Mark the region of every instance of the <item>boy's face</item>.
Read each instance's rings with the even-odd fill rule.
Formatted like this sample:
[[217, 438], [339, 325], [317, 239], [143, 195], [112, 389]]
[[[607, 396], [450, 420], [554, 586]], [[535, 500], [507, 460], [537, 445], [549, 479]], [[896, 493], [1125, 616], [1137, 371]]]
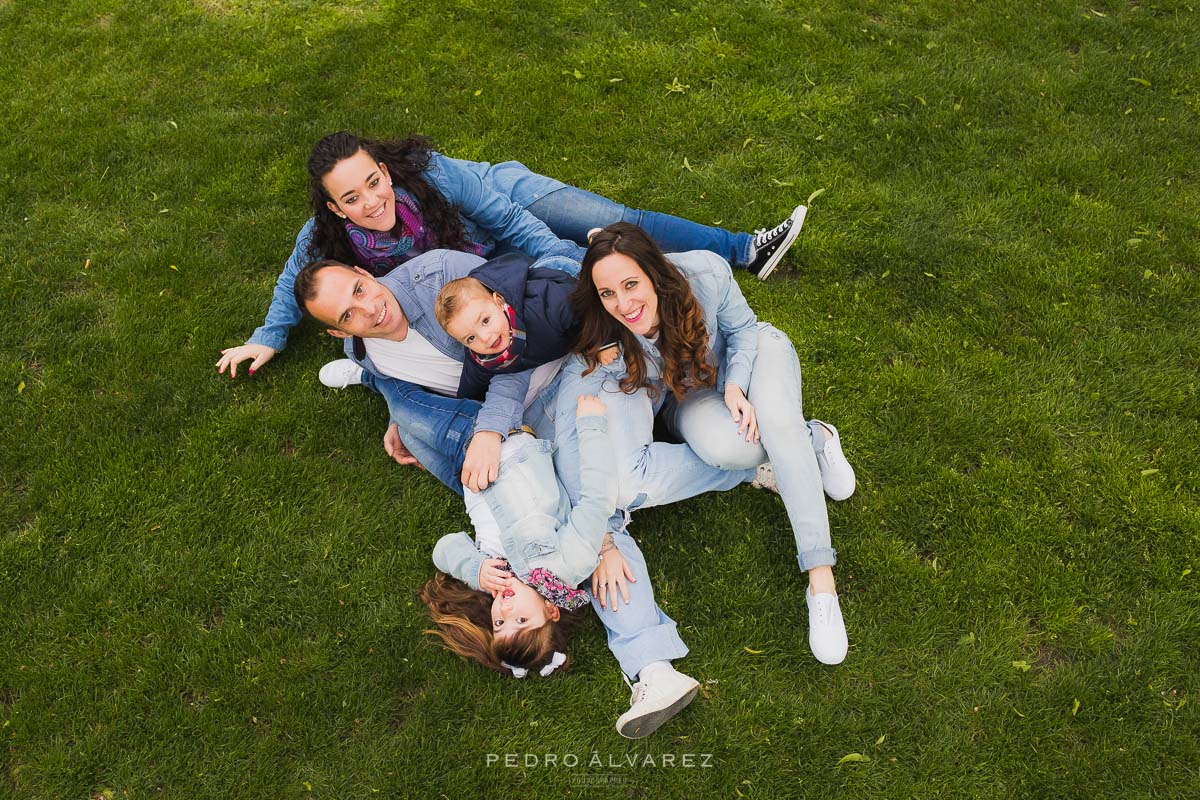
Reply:
[[446, 325], [447, 332], [466, 347], [475, 353], [482, 355], [493, 355], [504, 351], [512, 341], [512, 330], [504, 310], [504, 300], [494, 292], [486, 296], [473, 297], [465, 302], [449, 320]]

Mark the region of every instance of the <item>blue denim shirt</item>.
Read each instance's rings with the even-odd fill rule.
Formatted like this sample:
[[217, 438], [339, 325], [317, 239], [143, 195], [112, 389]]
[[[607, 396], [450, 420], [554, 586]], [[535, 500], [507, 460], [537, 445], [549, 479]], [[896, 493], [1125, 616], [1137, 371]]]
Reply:
[[[617, 489], [614, 455], [608, 435], [607, 416], [589, 415], [577, 419], [580, 450], [581, 493], [579, 503], [572, 508], [567, 492], [555, 474], [552, 443], [536, 438], [501, 465], [497, 479], [482, 493], [498, 524], [506, 558], [517, 575], [524, 580], [533, 568], [545, 568], [572, 588], [586, 580], [594, 571], [609, 519], [615, 510]], [[443, 536], [434, 547], [433, 559], [437, 568], [479, 590], [479, 570], [486, 557], [464, 531]]]
[[[684, 253], [667, 254], [667, 258], [688, 278], [692, 290], [702, 308], [709, 337], [709, 345], [718, 368], [717, 392], [722, 392], [725, 384], [734, 383], [747, 393], [757, 353], [757, 318], [745, 299], [727, 261], [719, 256], [708, 251], [692, 251]], [[662, 359], [657, 346], [644, 337], [635, 334], [647, 357], [647, 377], [662, 387]], [[623, 357], [606, 366], [599, 366], [587, 378], [597, 386], [603, 385], [606, 380], [618, 380], [626, 375]], [[581, 360], [574, 359], [563, 367], [581, 373], [585, 368]]]
[[[481, 256], [453, 250], [432, 250], [408, 260], [378, 279], [396, 298], [411, 328], [415, 330], [442, 354], [461, 362], [466, 358], [466, 349], [437, 323], [434, 313], [435, 300], [442, 287], [448, 282], [467, 275], [486, 261]], [[510, 431], [520, 427], [524, 412], [524, 402], [532, 372], [496, 374], [490, 380], [482, 407], [476, 418], [474, 431], [495, 431], [505, 438]], [[580, 266], [576, 261], [560, 256], [551, 256], [535, 262], [529, 267], [558, 269], [569, 274], [577, 274]], [[344, 349], [348, 358], [376, 375], [392, 377], [379, 370], [365, 353], [357, 354], [353, 337], [344, 340]]]
[[[565, 256], [575, 261], [582, 261], [584, 250], [573, 242], [560, 239], [542, 222], [525, 210], [529, 205], [567, 184], [532, 172], [519, 162], [511, 161], [494, 165], [455, 159], [434, 152], [424, 176], [460, 213], [468, 236], [477, 243], [496, 241], [502, 250], [520, 250], [532, 258], [555, 255]], [[284, 349], [290, 329], [301, 320], [302, 314], [294, 299], [293, 288], [295, 276], [312, 260], [307, 253], [315, 220], [310, 218], [297, 235], [293, 251], [277, 281], [264, 324], [255, 330], [247, 343], [265, 345], [278, 351]]]

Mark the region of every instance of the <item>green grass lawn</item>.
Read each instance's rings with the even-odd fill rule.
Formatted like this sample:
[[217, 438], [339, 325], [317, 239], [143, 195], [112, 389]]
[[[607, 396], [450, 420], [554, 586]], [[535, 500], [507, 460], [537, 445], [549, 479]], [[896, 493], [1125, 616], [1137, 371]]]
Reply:
[[[25, 798], [674, 797], [1184, 798], [1200, 796], [1200, 189], [1200, 11], [1184, 2], [610, 2], [317, 2], [253, 0], [0, 1], [0, 212], [0, 796]], [[570, 676], [516, 681], [463, 663], [435, 645], [416, 595], [437, 537], [467, 524], [459, 501], [427, 475], [389, 463], [381, 450], [385, 405], [366, 391], [326, 391], [315, 372], [339, 350], [310, 323], [253, 379], [223, 380], [212, 369], [220, 348], [241, 342], [259, 322], [306, 211], [303, 166], [312, 142], [340, 127], [380, 136], [425, 132], [450, 156], [510, 160], [625, 202], [741, 229], [773, 224], [815, 192], [804, 238], [769, 284], [740, 280], [755, 310], [794, 337], [804, 369], [807, 413], [837, 423], [861, 483], [853, 499], [830, 507], [851, 650], [843, 666], [823, 668], [808, 653], [803, 585], [779, 498], [746, 488], [640, 513], [634, 523], [665, 606], [693, 650], [679, 666], [704, 684], [702, 697], [652, 738], [630, 743], [612, 729], [629, 696], [594, 621], [575, 638]]]

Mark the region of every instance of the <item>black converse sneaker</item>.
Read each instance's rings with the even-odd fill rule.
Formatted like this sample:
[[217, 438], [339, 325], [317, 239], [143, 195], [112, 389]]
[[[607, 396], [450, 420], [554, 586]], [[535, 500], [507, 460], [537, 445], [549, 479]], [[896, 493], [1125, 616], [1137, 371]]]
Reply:
[[759, 229], [754, 232], [753, 245], [753, 255], [746, 268], [761, 280], [766, 280], [779, 263], [802, 229], [807, 211], [806, 205], [799, 205], [788, 218], [772, 229]]

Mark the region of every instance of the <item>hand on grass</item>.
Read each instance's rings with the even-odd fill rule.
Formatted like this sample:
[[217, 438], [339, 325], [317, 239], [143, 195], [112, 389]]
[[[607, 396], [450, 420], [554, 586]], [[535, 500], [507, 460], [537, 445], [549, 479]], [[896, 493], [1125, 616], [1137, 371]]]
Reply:
[[238, 346], [221, 350], [222, 356], [216, 364], [218, 374], [223, 374], [226, 368], [229, 367], [229, 375], [231, 379], [236, 377], [237, 365], [248, 359], [253, 359], [248, 370], [249, 374], [253, 375], [256, 370], [272, 358], [278, 352], [273, 348], [264, 345], [250, 344], [245, 344]]
[[397, 423], [391, 423], [388, 427], [383, 438], [383, 445], [386, 453], [400, 465], [414, 465], [420, 469], [425, 469], [411, 452], [407, 449], [398, 433], [398, 427]]

